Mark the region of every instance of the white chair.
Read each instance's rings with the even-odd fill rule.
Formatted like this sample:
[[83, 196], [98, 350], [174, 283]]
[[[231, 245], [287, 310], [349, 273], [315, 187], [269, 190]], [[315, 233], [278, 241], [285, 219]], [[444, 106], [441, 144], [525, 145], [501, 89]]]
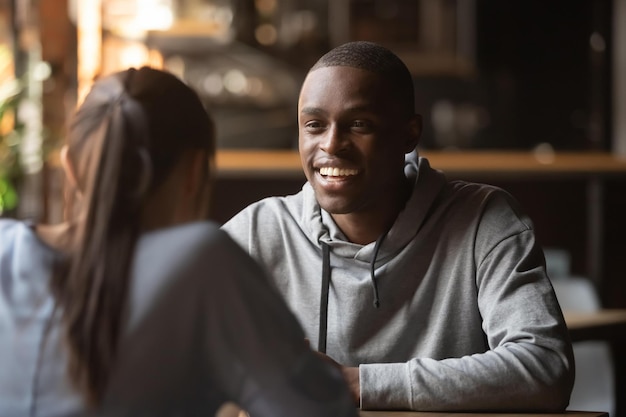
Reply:
[[[611, 417], [615, 415], [615, 380], [614, 369], [610, 347], [609, 343], [602, 341], [581, 341], [573, 344], [576, 367], [576, 378], [568, 409], [583, 411], [607, 411]], [[587, 278], [567, 276], [551, 278], [559, 302], [563, 310], [582, 312], [591, 312], [600, 309], [601, 305], [594, 287]]]

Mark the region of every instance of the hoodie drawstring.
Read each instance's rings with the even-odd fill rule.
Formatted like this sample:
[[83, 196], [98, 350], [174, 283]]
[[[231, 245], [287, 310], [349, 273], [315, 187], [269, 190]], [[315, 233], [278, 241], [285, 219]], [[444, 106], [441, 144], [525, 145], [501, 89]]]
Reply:
[[374, 296], [374, 300], [373, 304], [375, 308], [379, 308], [380, 304], [378, 289], [377, 282], [375, 274], [375, 264], [378, 253], [383, 241], [387, 235], [388, 231], [384, 232], [377, 240], [375, 244], [374, 251], [372, 259], [370, 266], [370, 274], [373, 291]]
[[[320, 241], [322, 249], [322, 283], [320, 305], [318, 344], [318, 351], [322, 353], [326, 353], [327, 332], [328, 304], [330, 280], [331, 275], [330, 264], [330, 249], [327, 243]], [[388, 232], [387, 231], [377, 239], [374, 247], [373, 256], [370, 265], [370, 276], [372, 285], [374, 301], [373, 304], [375, 308], [380, 308], [380, 302], [375, 270], [375, 265], [379, 250]]]
[[323, 256], [322, 271], [322, 285], [320, 305], [318, 345], [318, 351], [322, 353], [326, 353], [327, 329], [328, 305], [330, 278], [330, 262], [329, 247], [326, 243], [321, 242]]

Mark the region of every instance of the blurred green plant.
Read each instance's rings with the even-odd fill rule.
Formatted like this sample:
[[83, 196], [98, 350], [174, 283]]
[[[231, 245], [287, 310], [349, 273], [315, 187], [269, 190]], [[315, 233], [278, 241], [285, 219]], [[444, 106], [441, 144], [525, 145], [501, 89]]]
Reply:
[[15, 209], [18, 203], [18, 193], [17, 188], [23, 174], [21, 167], [20, 154], [20, 143], [22, 126], [17, 120], [15, 116], [16, 110], [21, 97], [22, 88], [19, 80], [13, 79], [8, 80], [2, 80], [0, 87], [0, 216]]

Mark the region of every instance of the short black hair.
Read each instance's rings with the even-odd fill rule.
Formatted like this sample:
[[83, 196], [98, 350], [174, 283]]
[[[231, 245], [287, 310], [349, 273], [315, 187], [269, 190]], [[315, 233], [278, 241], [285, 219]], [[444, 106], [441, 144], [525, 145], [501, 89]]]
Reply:
[[347, 66], [364, 70], [381, 75], [390, 86], [393, 94], [399, 101], [400, 106], [412, 115], [415, 110], [414, 88], [412, 75], [406, 65], [397, 55], [387, 48], [375, 43], [366, 41], [355, 41], [343, 44], [331, 50], [324, 55], [311, 67], [310, 72], [320, 68], [338, 66]]

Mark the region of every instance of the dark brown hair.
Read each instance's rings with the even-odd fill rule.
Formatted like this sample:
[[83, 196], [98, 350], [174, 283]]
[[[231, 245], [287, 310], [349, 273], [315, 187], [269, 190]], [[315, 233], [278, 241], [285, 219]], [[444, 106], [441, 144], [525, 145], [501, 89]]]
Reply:
[[389, 86], [392, 93], [397, 99], [403, 111], [408, 115], [413, 115], [415, 110], [414, 86], [411, 73], [403, 61], [389, 49], [375, 43], [366, 41], [356, 41], [343, 44], [331, 50], [321, 57], [311, 68], [310, 72], [322, 67], [347, 66], [368, 71], [382, 76]]
[[129, 270], [141, 225], [140, 215], [145, 197], [165, 179], [181, 156], [192, 149], [206, 152], [207, 176], [209, 160], [214, 154], [214, 125], [195, 92], [173, 75], [159, 70], [144, 67], [120, 72], [98, 80], [74, 116], [69, 128], [68, 157], [75, 169], [80, 196], [77, 200], [69, 253], [63, 265], [55, 272], [52, 287], [62, 314], [69, 354], [69, 377], [91, 405], [100, 402], [113, 363], [120, 332], [128, 284]]

